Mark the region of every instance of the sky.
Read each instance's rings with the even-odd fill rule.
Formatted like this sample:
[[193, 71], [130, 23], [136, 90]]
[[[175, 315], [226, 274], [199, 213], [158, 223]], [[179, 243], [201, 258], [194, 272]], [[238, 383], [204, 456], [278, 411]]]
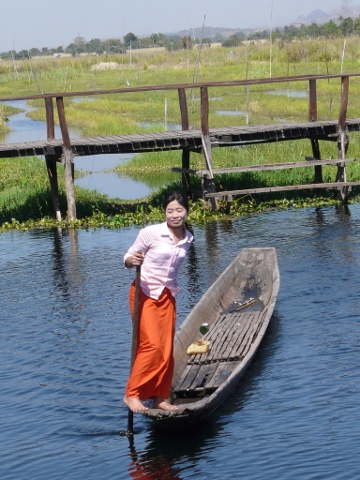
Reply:
[[79, 35], [87, 41], [96, 38], [103, 40], [110, 38], [121, 38], [130, 31], [139, 37], [147, 36], [153, 33], [175, 33], [179, 31], [200, 27], [204, 24], [209, 27], [224, 27], [237, 29], [262, 27], [269, 28], [270, 24], [274, 27], [286, 25], [294, 21], [301, 15], [307, 15], [316, 9], [327, 11], [360, 3], [359, 0], [185, 0], [178, 1], [168, 0], [0, 0], [1, 27], [0, 32], [0, 52], [44, 47], [53, 48], [60, 46], [66, 47]]

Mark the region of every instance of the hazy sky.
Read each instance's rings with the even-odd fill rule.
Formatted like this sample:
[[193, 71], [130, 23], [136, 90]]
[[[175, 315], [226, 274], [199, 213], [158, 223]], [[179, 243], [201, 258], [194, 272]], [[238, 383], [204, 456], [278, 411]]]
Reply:
[[61, 45], [65, 47], [77, 36], [82, 36], [88, 41], [92, 39], [122, 38], [124, 34], [131, 32], [140, 37], [156, 33], [170, 33], [202, 26], [205, 18], [205, 26], [235, 28], [260, 27], [269, 28], [272, 11], [272, 26], [281, 26], [296, 20], [301, 15], [307, 15], [316, 8], [326, 11], [359, 3], [359, 0], [183, 0], [179, 1], [167, 0], [0, 0], [1, 27], [0, 32], [0, 51], [16, 50], [47, 47], [55, 48]]

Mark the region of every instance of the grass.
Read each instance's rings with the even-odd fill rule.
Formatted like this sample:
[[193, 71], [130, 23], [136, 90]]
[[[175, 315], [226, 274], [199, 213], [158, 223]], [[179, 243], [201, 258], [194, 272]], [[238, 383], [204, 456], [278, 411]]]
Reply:
[[[130, 55], [109, 55], [101, 57], [44, 58], [16, 62], [16, 70], [12, 62], [0, 62], [0, 97], [27, 95], [46, 92], [91, 90], [167, 84], [193, 83], [197, 51], [159, 52], [152, 50]], [[65, 109], [68, 125], [77, 128], [85, 135], [100, 135], [125, 134], [163, 130], [166, 124], [181, 124], [177, 90], [104, 95], [84, 98], [78, 103], [65, 98]], [[209, 128], [235, 125], [255, 124], [306, 121], [308, 117], [307, 87], [307, 82], [297, 82], [247, 87], [209, 88]], [[52, 223], [52, 207], [45, 162], [36, 158], [0, 159], [1, 176], [0, 185], [0, 223], [5, 229], [28, 222]], [[273, 45], [271, 69], [273, 77], [304, 74], [347, 73], [359, 73], [358, 38], [348, 38], [346, 46], [345, 62], [341, 64], [343, 41], [338, 39], [294, 42]], [[217, 81], [269, 77], [269, 45], [242, 45], [233, 49], [216, 48], [204, 49], [201, 54], [198, 81]], [[76, 188], [77, 208], [79, 222], [112, 222], [119, 223], [147, 218], [148, 212], [156, 212], [163, 190], [135, 206], [120, 199], [110, 199], [103, 195]], [[310, 142], [305, 140], [232, 148], [213, 148], [214, 168], [280, 162], [299, 161], [312, 154]], [[117, 168], [117, 172], [129, 174], [134, 178], [145, 178], [149, 185], [158, 184], [160, 177], [174, 182], [171, 187], [178, 186], [178, 175], [169, 176], [169, 167], [181, 166], [181, 151], [137, 154], [127, 163]], [[308, 168], [244, 174], [216, 176], [217, 188], [225, 190], [291, 184], [310, 183], [314, 172]], [[199, 219], [246, 212], [250, 209], [266, 208], [274, 202], [279, 202], [279, 206], [298, 204], [333, 201], [333, 195], [305, 192], [237, 199], [230, 210], [211, 212], [200, 203], [200, 207], [193, 205]], [[318, 119], [336, 119], [339, 113], [341, 89], [339, 79], [317, 81]], [[187, 90], [190, 128], [200, 128], [199, 91]], [[355, 78], [350, 81], [349, 117], [359, 117], [360, 79]], [[336, 142], [321, 142], [322, 158], [337, 158]], [[358, 157], [360, 135], [352, 133], [347, 157]], [[34, 110], [28, 114], [35, 119], [45, 119], [44, 101], [33, 101]], [[58, 165], [61, 211], [66, 212], [62, 165]], [[348, 180], [360, 180], [360, 168], [355, 161], [347, 167]], [[202, 169], [204, 165], [202, 155], [191, 154], [191, 168]], [[117, 63], [116, 70], [97, 70], [93, 67], [104, 61]], [[323, 167], [324, 181], [334, 181], [336, 169], [333, 167]], [[14, 111], [1, 104], [0, 119], [8, 116]], [[195, 188], [199, 187], [199, 180], [192, 179]], [[0, 122], [0, 130], [6, 128], [6, 122]]]

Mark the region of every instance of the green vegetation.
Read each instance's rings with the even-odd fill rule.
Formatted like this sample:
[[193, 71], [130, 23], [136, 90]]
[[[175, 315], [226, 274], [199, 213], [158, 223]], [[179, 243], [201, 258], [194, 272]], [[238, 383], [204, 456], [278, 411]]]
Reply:
[[[286, 25], [282, 28], [276, 28], [271, 35], [273, 41], [289, 42], [295, 39], [298, 40], [320, 38], [326, 38], [331, 39], [348, 37], [354, 35], [360, 35], [360, 16], [355, 19], [341, 16], [337, 21], [331, 20], [325, 23], [319, 24], [313, 21], [311, 24], [290, 25]], [[264, 39], [269, 39], [270, 31], [266, 29], [262, 31], [257, 31], [246, 36], [243, 31], [231, 36], [223, 42], [223, 46], [236, 46], [244, 40], [253, 41]]]
[[0, 104], [0, 140], [1, 140], [2, 135], [7, 132], [8, 132], [7, 122], [9, 116], [21, 110], [12, 107]]
[[[174, 51], [151, 49], [91, 56], [38, 58], [0, 62], [0, 97], [38, 94], [38, 93], [89, 91], [153, 85], [188, 83], [207, 81], [224, 81], [254, 78], [280, 77], [304, 74], [359, 73], [358, 52], [358, 36], [345, 38], [323, 39], [305, 39], [274, 43], [270, 52], [269, 44], [243, 44], [231, 48], [203, 46], [198, 64], [198, 50], [185, 49]], [[68, 125], [80, 129], [83, 135], [110, 135], [162, 130], [180, 122], [179, 104], [176, 90], [172, 91], [128, 92], [118, 95], [87, 96], [75, 102], [71, 98], [65, 99], [65, 109]], [[306, 121], [308, 117], [307, 82], [290, 82], [225, 88], [215, 87], [209, 89], [210, 111], [209, 120], [210, 128], [238, 125]], [[156, 176], [165, 175], [164, 183], [174, 182], [156, 194], [134, 205], [121, 199], [110, 199], [98, 193], [76, 188], [78, 220], [72, 226], [117, 226], [156, 220], [160, 214], [159, 205], [166, 191], [179, 185], [179, 174], [169, 174], [169, 168], [181, 165], [181, 151], [139, 154], [116, 170], [136, 178], [145, 178], [150, 185]], [[39, 158], [0, 159], [0, 229], [41, 227], [46, 228], [55, 224], [45, 162]], [[224, 218], [269, 208], [281, 208], [337, 202], [332, 193], [302, 191], [283, 194], [237, 198], [230, 208], [225, 204], [215, 213], [200, 201], [192, 203], [191, 220], [196, 221]], [[238, 148], [213, 148], [214, 167], [299, 161], [313, 154], [309, 140], [268, 144]], [[225, 190], [312, 182], [313, 170], [308, 168], [221, 176], [216, 176], [217, 189]], [[339, 113], [341, 88], [339, 79], [317, 81], [318, 119], [337, 119]], [[200, 127], [199, 90], [187, 89], [190, 127]], [[360, 78], [351, 78], [348, 117], [359, 117]], [[337, 158], [336, 142], [321, 142], [321, 158]], [[360, 136], [351, 132], [347, 157], [357, 157]], [[66, 213], [66, 202], [63, 184], [63, 166], [58, 164], [61, 212]], [[33, 119], [45, 119], [44, 102], [38, 100], [31, 103], [37, 108], [29, 113]], [[360, 180], [360, 169], [355, 161], [347, 166], [348, 180]], [[204, 164], [202, 155], [191, 154], [191, 167], [201, 169]], [[334, 167], [323, 167], [324, 182], [334, 180], [336, 171]], [[12, 113], [8, 108], [1, 104], [0, 116], [4, 119]], [[192, 179], [195, 189], [200, 184], [198, 179]]]
[[[188, 35], [181, 37], [175, 34], [154, 33], [147, 37], [140, 38], [132, 32], [128, 32], [123, 39], [113, 38], [102, 40], [95, 38], [88, 41], [83, 37], [77, 36], [67, 47], [59, 46], [55, 48], [43, 47], [42, 49], [34, 48], [18, 51], [12, 50], [0, 53], [0, 58], [13, 61], [41, 57], [69, 55], [74, 57], [86, 54], [101, 55], [114, 53], [124, 55], [130, 50], [160, 48], [173, 52], [177, 50], [191, 50], [195, 46], [201, 44], [209, 46], [213, 43], [220, 43], [224, 47], [236, 47], [245, 41], [251, 42], [261, 40], [268, 40], [270, 36], [270, 31], [266, 29], [261, 31], [257, 30], [246, 32], [240, 31], [228, 36], [222, 34], [220, 29], [205, 28], [193, 30], [192, 36]], [[321, 24], [314, 22], [310, 24], [290, 25], [275, 29], [271, 33], [272, 41], [287, 42], [294, 40], [307, 40], [317, 38], [325, 38], [332, 39], [360, 35], [360, 16], [356, 18], [340, 16], [336, 21], [332, 20]]]

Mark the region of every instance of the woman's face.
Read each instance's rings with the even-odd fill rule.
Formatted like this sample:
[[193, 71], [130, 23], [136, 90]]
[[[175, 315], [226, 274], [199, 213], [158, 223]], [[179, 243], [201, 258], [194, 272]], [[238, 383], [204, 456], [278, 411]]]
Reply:
[[185, 208], [176, 200], [174, 200], [167, 205], [165, 212], [166, 219], [168, 226], [174, 228], [181, 227], [185, 224], [187, 217], [187, 212]]

